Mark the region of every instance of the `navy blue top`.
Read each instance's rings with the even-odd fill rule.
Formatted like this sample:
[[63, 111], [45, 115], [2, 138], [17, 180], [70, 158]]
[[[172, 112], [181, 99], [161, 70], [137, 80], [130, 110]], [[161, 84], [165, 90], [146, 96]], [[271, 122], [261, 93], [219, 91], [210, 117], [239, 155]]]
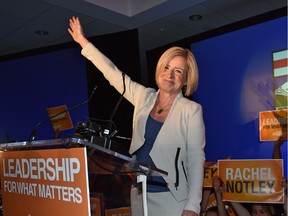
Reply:
[[[149, 115], [146, 124], [144, 138], [145, 138], [145, 142], [143, 146], [136, 152], [137, 160], [144, 163], [148, 165], [155, 166], [149, 154], [153, 146], [155, 140], [163, 124], [162, 122], [157, 121], [154, 119]], [[147, 191], [150, 192], [162, 192], [167, 191], [169, 190], [163, 177], [159, 176], [147, 176]]]

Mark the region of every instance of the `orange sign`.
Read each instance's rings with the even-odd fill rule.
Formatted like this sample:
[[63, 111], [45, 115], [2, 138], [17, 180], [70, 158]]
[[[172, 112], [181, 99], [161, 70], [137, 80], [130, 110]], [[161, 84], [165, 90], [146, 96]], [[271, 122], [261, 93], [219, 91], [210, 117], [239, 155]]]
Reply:
[[288, 112], [287, 108], [282, 110], [264, 111], [259, 113], [259, 120], [260, 136], [260, 140], [263, 141], [276, 141], [281, 135], [285, 135], [285, 133], [287, 138], [287, 128], [288, 116]]
[[213, 179], [214, 176], [218, 176], [218, 169], [217, 162], [205, 162], [204, 168], [204, 172], [203, 187], [212, 187]]
[[131, 214], [131, 208], [129, 207], [121, 207], [123, 208], [119, 208], [113, 209], [105, 210], [105, 215], [108, 216], [130, 216]]
[[103, 212], [102, 208], [101, 199], [100, 195], [98, 196], [91, 196], [90, 199], [91, 215], [92, 216], [102, 216], [102, 210]]
[[206, 210], [212, 207], [217, 206], [217, 201], [214, 193], [212, 194], [211, 194], [208, 198]]
[[0, 156], [1, 160], [0, 164], [3, 211], [5, 216], [26, 215], [43, 215], [41, 216], [56, 215], [68, 216], [75, 215], [90, 215], [90, 211], [89, 192], [88, 188], [86, 148], [72, 148], [70, 149], [60, 149], [38, 150], [23, 151], [1, 152]]
[[281, 185], [281, 181], [283, 174], [283, 159], [269, 159], [265, 160], [218, 160], [218, 169], [219, 175], [223, 182], [226, 190], [223, 194], [223, 200], [227, 201], [246, 202], [278, 203], [283, 203], [284, 195], [284, 191]]
[[74, 128], [73, 127], [72, 121], [66, 105], [61, 105], [63, 106], [60, 106], [52, 108], [46, 108], [49, 118], [51, 118], [51, 121], [54, 132], [58, 132], [70, 129]]
[[[218, 176], [218, 163], [216, 162], [210, 162], [206, 161], [204, 165], [204, 174], [203, 183], [203, 187], [212, 187], [213, 182], [213, 178], [214, 176]], [[228, 156], [230, 157], [227, 157], [227, 161], [228, 160], [232, 157]]]

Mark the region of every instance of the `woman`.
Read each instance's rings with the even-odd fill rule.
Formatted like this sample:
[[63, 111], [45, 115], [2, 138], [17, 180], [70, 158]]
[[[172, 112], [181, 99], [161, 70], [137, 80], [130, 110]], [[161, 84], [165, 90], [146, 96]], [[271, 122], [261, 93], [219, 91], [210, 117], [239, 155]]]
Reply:
[[[160, 58], [157, 65], [155, 78], [159, 89], [146, 88], [140, 84], [133, 81], [125, 74], [125, 82], [126, 90], [124, 97], [134, 105], [132, 138], [131, 142], [130, 153], [136, 155], [137, 160], [150, 164], [168, 172], [168, 176], [161, 178], [156, 178], [149, 179], [147, 198], [148, 204], [148, 213], [152, 216], [160, 215], [187, 216], [197, 216], [200, 211], [200, 204], [202, 192], [203, 172], [205, 157], [204, 151], [205, 141], [205, 130], [202, 113], [202, 109], [200, 105], [186, 98], [182, 94], [182, 90], [185, 90], [185, 96], [191, 95], [196, 88], [198, 83], [198, 72], [195, 59], [189, 50], [178, 47], [172, 47], [165, 52]], [[123, 73], [105, 56], [86, 39], [78, 17], [71, 17], [68, 30], [73, 39], [82, 47], [81, 53], [88, 59], [102, 72], [104, 76], [117, 91], [123, 93], [123, 87], [122, 80]], [[136, 215], [133, 211], [132, 214]]]

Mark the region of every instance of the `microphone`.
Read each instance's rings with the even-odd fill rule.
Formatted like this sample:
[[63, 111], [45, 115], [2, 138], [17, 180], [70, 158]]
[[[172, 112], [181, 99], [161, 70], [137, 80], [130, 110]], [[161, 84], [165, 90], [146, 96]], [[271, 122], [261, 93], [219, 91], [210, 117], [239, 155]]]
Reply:
[[82, 102], [82, 103], [76, 105], [66, 110], [53, 115], [48, 118], [41, 121], [36, 125], [31, 133], [29, 138], [29, 142], [30, 142], [34, 141], [36, 136], [36, 132], [39, 126], [40, 126], [47, 121], [48, 121], [62, 114], [75, 109], [89, 102], [92, 98], [97, 88], [97, 86], [96, 84], [92, 92], [87, 100]]

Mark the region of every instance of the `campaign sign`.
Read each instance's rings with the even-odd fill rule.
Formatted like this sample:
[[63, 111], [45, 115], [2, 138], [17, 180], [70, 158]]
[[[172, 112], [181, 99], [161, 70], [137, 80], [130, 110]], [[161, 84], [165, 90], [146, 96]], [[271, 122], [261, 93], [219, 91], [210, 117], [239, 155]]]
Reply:
[[86, 148], [73, 148], [69, 149], [57, 149], [21, 151], [1, 152], [0, 156], [1, 160], [0, 165], [3, 212], [5, 216], [13, 216], [18, 215], [35, 216], [39, 215], [44, 216], [59, 215], [63, 216], [82, 215], [90, 215], [90, 207], [87, 172], [87, 167]]
[[[206, 161], [204, 164], [204, 174], [203, 183], [203, 187], [212, 187], [213, 182], [213, 178], [214, 176], [218, 176], [218, 162]], [[230, 156], [226, 158], [228, 161], [231, 157]]]
[[217, 164], [218, 166], [217, 162], [205, 162], [204, 167], [204, 174], [203, 183], [203, 187], [212, 187], [213, 179], [214, 176], [218, 176], [218, 169]]
[[259, 113], [259, 119], [260, 139], [262, 141], [274, 141], [278, 140], [280, 136], [288, 138], [287, 137], [287, 130], [288, 112], [287, 108], [282, 110], [264, 111]]
[[120, 207], [122, 208], [111, 209], [105, 210], [105, 215], [108, 216], [131, 216], [131, 208], [129, 207]]
[[283, 159], [267, 159], [263, 160], [259, 160], [218, 160], [218, 170], [220, 178], [223, 180], [225, 191], [223, 194], [223, 200], [227, 201], [244, 202], [278, 203], [283, 203], [284, 199], [284, 191], [281, 185], [281, 181], [283, 174]]
[[53, 108], [46, 108], [49, 118], [51, 118], [51, 122], [54, 132], [60, 132], [65, 130], [72, 129], [73, 127], [72, 121], [68, 110], [66, 105], [62, 105], [62, 106], [53, 107]]
[[101, 194], [97, 194], [94, 193], [90, 194], [90, 204], [91, 212], [91, 216], [102, 216], [103, 214], [102, 199]]

